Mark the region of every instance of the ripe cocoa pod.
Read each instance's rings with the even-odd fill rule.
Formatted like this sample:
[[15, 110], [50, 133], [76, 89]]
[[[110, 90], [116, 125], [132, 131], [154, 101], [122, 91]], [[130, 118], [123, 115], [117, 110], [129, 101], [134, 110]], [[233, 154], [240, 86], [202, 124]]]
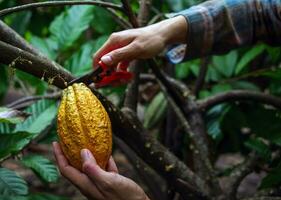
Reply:
[[58, 112], [58, 132], [60, 144], [63, 152], [71, 165], [80, 170], [82, 169], [82, 163], [80, 153], [81, 149], [87, 148], [91, 151], [100, 167], [105, 169], [112, 150], [112, 132], [110, 119], [104, 107], [98, 99], [84, 83], [78, 83], [68, 87], [63, 92], [61, 103]]

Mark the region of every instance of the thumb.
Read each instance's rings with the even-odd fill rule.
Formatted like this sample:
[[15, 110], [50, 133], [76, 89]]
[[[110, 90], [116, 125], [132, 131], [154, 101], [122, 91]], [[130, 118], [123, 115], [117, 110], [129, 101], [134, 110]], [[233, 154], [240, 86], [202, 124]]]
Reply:
[[137, 45], [133, 43], [130, 43], [130, 44], [121, 48], [116, 49], [112, 51], [101, 57], [101, 61], [107, 65], [110, 66], [116, 66], [119, 62], [126, 61], [130, 61], [137, 58], [140, 53], [139, 48], [136, 47]]
[[81, 151], [81, 155], [83, 162], [82, 170], [99, 188], [110, 187], [109, 184], [110, 183], [112, 182], [112, 174], [111, 172], [107, 172], [102, 169], [98, 166], [94, 157], [91, 152], [87, 149], [82, 149]]

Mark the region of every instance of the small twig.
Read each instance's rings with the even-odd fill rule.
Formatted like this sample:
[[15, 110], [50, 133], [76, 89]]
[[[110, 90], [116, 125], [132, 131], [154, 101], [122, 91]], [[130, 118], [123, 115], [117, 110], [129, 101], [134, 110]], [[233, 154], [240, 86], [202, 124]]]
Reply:
[[1, 10], [0, 13], [0, 17], [12, 13], [30, 9], [40, 7], [49, 7], [56, 6], [75, 5], [94, 5], [102, 7], [115, 9], [117, 10], [124, 11], [121, 5], [118, 5], [113, 3], [98, 1], [48, 1], [44, 2], [41, 2], [26, 4], [9, 8]]
[[229, 200], [236, 200], [236, 194], [239, 186], [242, 180], [249, 174], [253, 171], [258, 161], [259, 157], [255, 154], [249, 154], [251, 155], [247, 158], [245, 158], [245, 162], [237, 166], [232, 172], [230, 176], [229, 190], [228, 195]]
[[133, 28], [138, 28], [139, 26], [136, 16], [135, 16], [131, 7], [128, 0], [121, 0], [123, 7], [122, 7], [124, 11], [127, 15], [131, 24], [132, 24]]
[[153, 24], [159, 21], [160, 20], [161, 20], [165, 19], [164, 15], [161, 13], [156, 15], [148, 22], [148, 26], [149, 25]]
[[41, 96], [30, 96], [24, 97], [15, 101], [11, 103], [6, 105], [6, 107], [17, 109], [18, 109], [23, 106], [21, 105], [26, 105], [26, 103], [28, 103], [43, 99], [55, 99], [60, 97], [61, 96], [61, 92], [55, 92], [55, 93], [43, 95]]
[[131, 24], [124, 19], [124, 18], [119, 15], [118, 14], [115, 10], [111, 8], [107, 8], [107, 10], [113, 17], [116, 22], [124, 29], [128, 29], [132, 28]]
[[141, 73], [140, 76], [140, 81], [144, 83], [147, 82], [157, 82], [157, 80], [155, 76], [156, 75], [151, 74], [147, 74]]
[[203, 100], [198, 100], [198, 105], [201, 110], [207, 110], [212, 107], [216, 105], [224, 102], [239, 101], [247, 100], [250, 101], [254, 101], [266, 104], [271, 105], [279, 109], [281, 109], [281, 99], [271, 95], [258, 92], [249, 91], [245, 90], [234, 90], [236, 91], [231, 91], [219, 94]]
[[197, 79], [195, 83], [194, 89], [193, 90], [193, 94], [197, 97], [204, 83], [205, 79], [205, 77], [207, 73], [208, 66], [210, 59], [211, 58], [207, 57], [202, 59], [201, 60], [201, 65], [198, 78]]
[[17, 82], [20, 86], [22, 91], [25, 96], [31, 95], [30, 91], [26, 86], [23, 81], [16, 76], [14, 76], [14, 81]]

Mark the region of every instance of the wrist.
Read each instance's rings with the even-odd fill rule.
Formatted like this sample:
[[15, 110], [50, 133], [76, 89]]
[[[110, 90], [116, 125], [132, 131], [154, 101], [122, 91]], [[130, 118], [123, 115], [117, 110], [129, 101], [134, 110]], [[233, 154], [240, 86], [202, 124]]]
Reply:
[[187, 39], [188, 25], [187, 21], [184, 16], [181, 16], [181, 15], [162, 21], [160, 25], [160, 30], [165, 43], [167, 45], [179, 43], [186, 43]]

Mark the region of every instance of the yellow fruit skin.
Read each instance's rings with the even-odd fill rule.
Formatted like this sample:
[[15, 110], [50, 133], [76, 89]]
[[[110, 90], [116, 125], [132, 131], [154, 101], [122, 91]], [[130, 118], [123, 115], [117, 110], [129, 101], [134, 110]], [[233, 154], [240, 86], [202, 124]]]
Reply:
[[62, 100], [58, 112], [58, 133], [61, 147], [64, 154], [71, 165], [80, 170], [82, 169], [82, 164], [80, 150], [85, 148], [90, 150], [94, 156], [99, 166], [104, 169], [106, 166], [112, 151], [112, 131], [110, 119], [105, 109], [101, 103], [88, 87], [86, 87], [82, 82], [68, 87], [63, 92]]

